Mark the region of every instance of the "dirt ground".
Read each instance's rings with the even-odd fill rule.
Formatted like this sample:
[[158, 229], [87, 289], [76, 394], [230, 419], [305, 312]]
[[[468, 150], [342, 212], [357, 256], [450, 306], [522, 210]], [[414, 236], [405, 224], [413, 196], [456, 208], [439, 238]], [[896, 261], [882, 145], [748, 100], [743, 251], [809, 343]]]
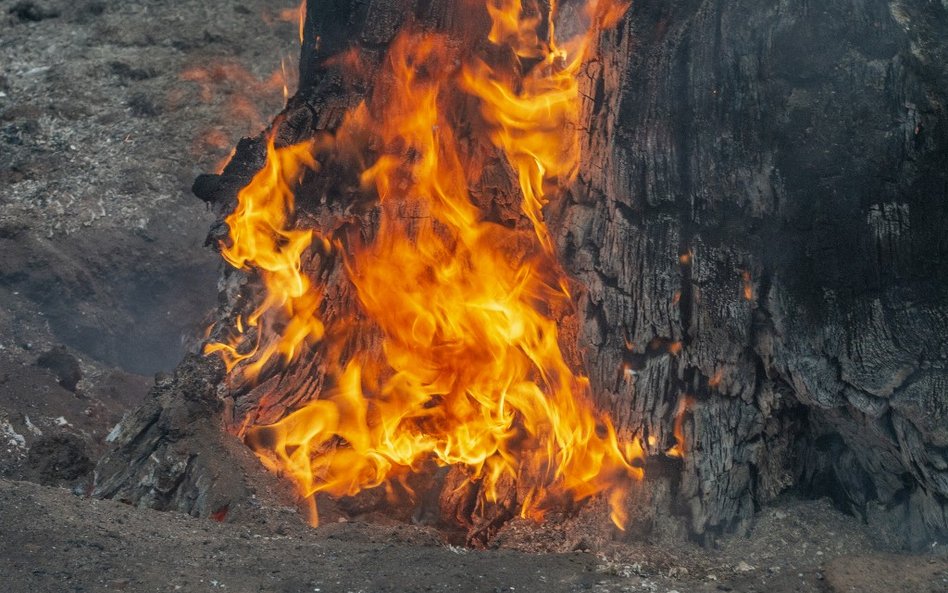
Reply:
[[[897, 545], [821, 501], [787, 500], [763, 511], [751, 537], [725, 539], [712, 551], [661, 539], [596, 546], [558, 534], [566, 553], [543, 554], [524, 537], [510, 537], [507, 549], [474, 551], [448, 546], [434, 533], [420, 528], [346, 522], [313, 530], [294, 527], [295, 521], [232, 526], [84, 498], [95, 462], [113, 425], [144, 398], [155, 372], [169, 371], [191, 347], [215, 301], [219, 259], [203, 242], [212, 217], [189, 192], [196, 174], [214, 169], [240, 136], [255, 133], [282, 105], [281, 60], [294, 72], [296, 25], [278, 18], [293, 2], [237, 1], [0, 0], [0, 479], [0, 591], [270, 591], [367, 592], [449, 591], [474, 592], [639, 591], [658, 592], [948, 591], [948, 563], [942, 550], [925, 556], [896, 556]], [[523, 531], [545, 538], [542, 530], [523, 524]]]
[[[115, 502], [79, 498], [61, 490], [23, 482], [0, 481], [0, 580], [10, 592], [115, 591], [187, 591], [364, 593], [457, 591], [466, 593], [651, 592], [708, 593], [722, 591], [773, 593], [808, 592], [905, 592], [934, 593], [948, 590], [948, 558], [866, 554], [873, 544], [870, 536], [825, 504], [793, 501], [767, 512], [751, 539], [730, 541], [719, 551], [703, 551], [688, 544], [674, 549], [631, 544], [618, 551], [576, 551], [558, 554], [535, 554], [506, 549], [478, 551], [446, 545], [430, 532], [418, 527], [350, 522], [323, 526], [315, 530], [282, 523], [277, 526], [220, 524], [175, 513], [137, 509]], [[840, 555], [856, 551], [860, 556]]]

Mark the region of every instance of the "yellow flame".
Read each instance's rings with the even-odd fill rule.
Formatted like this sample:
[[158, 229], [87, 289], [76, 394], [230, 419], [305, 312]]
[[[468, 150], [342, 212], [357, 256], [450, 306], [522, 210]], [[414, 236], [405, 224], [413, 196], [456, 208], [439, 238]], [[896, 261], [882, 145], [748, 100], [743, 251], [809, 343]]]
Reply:
[[298, 9], [298, 36], [300, 44], [302, 45], [304, 41], [305, 25], [305, 17], [307, 9], [307, 0], [302, 0]]
[[[230, 245], [223, 245], [221, 251], [225, 260], [235, 268], [258, 270], [265, 288], [265, 297], [258, 307], [243, 322], [238, 316], [237, 329], [239, 335], [254, 327], [257, 337], [249, 350], [238, 335], [230, 344], [210, 343], [205, 348], [205, 353], [220, 352], [229, 372], [233, 371], [237, 364], [246, 361], [239, 372], [248, 379], [254, 379], [274, 355], [280, 354], [287, 360], [292, 360], [306, 340], [318, 341], [323, 335], [323, 326], [318, 316], [321, 294], [301, 270], [301, 258], [312, 242], [313, 231], [290, 229], [290, 219], [294, 205], [294, 186], [305, 168], [316, 169], [316, 163], [312, 155], [312, 142], [277, 149], [271, 136], [267, 143], [267, 157], [265, 166], [239, 194], [237, 208], [226, 219], [229, 229]], [[272, 310], [280, 311], [288, 321], [280, 333], [265, 325], [272, 316], [265, 315]]]

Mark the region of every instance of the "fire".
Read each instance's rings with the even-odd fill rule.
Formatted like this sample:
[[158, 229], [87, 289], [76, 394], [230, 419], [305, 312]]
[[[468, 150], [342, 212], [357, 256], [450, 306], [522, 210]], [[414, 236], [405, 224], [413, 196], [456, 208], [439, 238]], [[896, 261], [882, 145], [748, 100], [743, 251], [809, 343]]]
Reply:
[[261, 97], [269, 98], [288, 93], [290, 82], [286, 75], [285, 63], [265, 78], [259, 77], [234, 60], [220, 60], [209, 65], [188, 67], [180, 75], [180, 79], [197, 85], [199, 92], [199, 100], [205, 103], [213, 103], [218, 95], [226, 97], [227, 113], [230, 119], [245, 122], [247, 130], [258, 129], [263, 125], [263, 117], [256, 105]]
[[[231, 244], [222, 246], [221, 253], [225, 260], [236, 268], [252, 268], [259, 270], [265, 289], [265, 297], [256, 310], [245, 319], [237, 317], [237, 331], [242, 335], [251, 328], [256, 334], [254, 347], [242, 352], [238, 348], [244, 341], [238, 337], [233, 344], [213, 343], [206, 345], [205, 353], [219, 352], [230, 372], [242, 361], [248, 361], [239, 371], [249, 379], [255, 378], [274, 355], [279, 354], [288, 360], [292, 360], [306, 339], [317, 340], [323, 336], [323, 326], [317, 314], [322, 297], [301, 270], [301, 258], [312, 242], [312, 231], [289, 229], [288, 220], [293, 208], [293, 182], [299, 178], [305, 168], [316, 169], [310, 142], [277, 150], [272, 139], [268, 142], [266, 165], [238, 195], [238, 207], [225, 219], [229, 227]], [[281, 332], [274, 332], [267, 324], [273, 317], [265, 314], [277, 308], [285, 315], [286, 323]]]
[[754, 299], [754, 295], [753, 286], [751, 279], [750, 273], [747, 271], [742, 271], [742, 290], [744, 299], [750, 301]]
[[[490, 40], [539, 62], [525, 73], [506, 71], [462, 55], [442, 36], [403, 31], [392, 43], [372, 96], [347, 114], [336, 133], [304, 144], [278, 148], [270, 140], [266, 166], [239, 195], [237, 208], [227, 219], [231, 234], [221, 253], [232, 266], [258, 271], [265, 289], [264, 298], [226, 343], [210, 343], [205, 351], [221, 353], [235, 382], [252, 382], [276, 359], [286, 364], [310, 353], [314, 343], [343, 344], [346, 336], [325, 327], [320, 319], [321, 291], [302, 270], [314, 242], [314, 231], [294, 228], [294, 188], [306, 170], [319, 171], [314, 153], [360, 155], [362, 189], [378, 197], [379, 224], [373, 239], [342, 248], [323, 238], [322, 248], [342, 258], [361, 310], [346, 313], [378, 330], [382, 338], [382, 353], [325, 347], [334, 385], [272, 425], [255, 425], [251, 416], [245, 438], [268, 467], [291, 476], [305, 497], [321, 492], [340, 497], [389, 482], [432, 462], [462, 467], [485, 501], [495, 503], [511, 480], [518, 485], [521, 516], [539, 518], [551, 501], [565, 497], [580, 500], [603, 493], [611, 505], [613, 522], [624, 527], [624, 502], [630, 480], [641, 478], [642, 444], [636, 439], [620, 439], [610, 420], [593, 410], [588, 379], [575, 373], [562, 352], [556, 315], [571, 308], [567, 279], [556, 259], [542, 210], [554, 188], [574, 179], [580, 159], [577, 125], [580, 102], [576, 75], [601, 29], [614, 23], [625, 8], [603, 0], [588, 3], [588, 32], [561, 45], [555, 39], [552, 13], [546, 21], [548, 36], [541, 40], [539, 10], [525, 10], [519, 0], [491, 0], [487, 6], [492, 22]], [[464, 150], [458, 139], [458, 106], [465, 95], [476, 97], [491, 140], [516, 172], [523, 213], [532, 224], [526, 230], [493, 223], [470, 199], [483, 165]]]
[[683, 426], [685, 413], [690, 409], [693, 403], [693, 399], [688, 395], [682, 394], [679, 399], [675, 415], [673, 426], [673, 433], [676, 443], [666, 451], [666, 455], [670, 457], [682, 457], [686, 441], [684, 437]]
[[[579, 87], [576, 76], [593, 46], [595, 35], [588, 34], [569, 41], [561, 47], [556, 43], [554, 21], [555, 1], [548, 20], [549, 38], [541, 41], [536, 32], [541, 20], [538, 15], [523, 18], [521, 0], [489, 0], [487, 6], [493, 23], [489, 39], [495, 43], [506, 42], [520, 58], [541, 58], [541, 62], [522, 76], [506, 74], [478, 61], [462, 70], [463, 87], [482, 100], [484, 117], [495, 126], [490, 137], [495, 145], [501, 148], [518, 174], [525, 215], [529, 218], [544, 249], [549, 253], [553, 252], [552, 242], [542, 218], [542, 207], [548, 202], [544, 185], [555, 178], [566, 184], [575, 177], [581, 153], [578, 134], [574, 127], [579, 120]], [[586, 15], [591, 21], [590, 34], [615, 23], [615, 10], [624, 11], [626, 6], [602, 0], [587, 3]], [[527, 14], [538, 11], [535, 5]]]
[[721, 384], [723, 377], [723, 371], [719, 368], [712, 376], [708, 381], [708, 385], [713, 388], [718, 386]]

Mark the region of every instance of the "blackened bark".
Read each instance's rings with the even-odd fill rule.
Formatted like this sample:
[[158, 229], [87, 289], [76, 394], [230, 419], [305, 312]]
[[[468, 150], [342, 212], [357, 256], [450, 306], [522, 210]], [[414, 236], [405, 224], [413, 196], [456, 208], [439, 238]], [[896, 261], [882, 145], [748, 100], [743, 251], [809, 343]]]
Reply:
[[[618, 424], [649, 442], [652, 497], [636, 495], [656, 513], [679, 512], [693, 537], [711, 542], [719, 533], [749, 529], [755, 510], [789, 488], [815, 495], [831, 495], [840, 506], [867, 519], [898, 521], [914, 546], [948, 534], [948, 116], [948, 8], [925, 0], [848, 0], [842, 3], [638, 0], [617, 28], [602, 34], [599, 54], [584, 70], [583, 168], [577, 182], [545, 212], [568, 272], [582, 284], [574, 326], [596, 395]], [[309, 0], [299, 91], [279, 122], [278, 139], [284, 144], [336, 126], [344, 112], [367, 95], [387, 45], [401, 27], [440, 31], [464, 43], [485, 43], [481, 2], [431, 2], [423, 0]], [[371, 235], [371, 210], [353, 218], [343, 177], [311, 179], [299, 196], [300, 223]], [[203, 177], [195, 189], [224, 215], [233, 208], [236, 191], [262, 163], [262, 142], [245, 141], [223, 176]], [[318, 394], [323, 379], [318, 356], [288, 374], [273, 373], [262, 388], [230, 393], [229, 420], [240, 417], [276, 384], [296, 383], [295, 402]], [[308, 269], [328, 286], [329, 306], [343, 306], [354, 297], [336, 262], [315, 256]], [[242, 273], [226, 271], [220, 314], [225, 318], [248, 306], [251, 292]], [[364, 71], [357, 75], [333, 59], [356, 50]], [[684, 437], [682, 461], [664, 455], [675, 442], [676, 417]], [[260, 411], [278, 417], [285, 400]], [[497, 207], [501, 217], [514, 215], [508, 202]], [[307, 201], [307, 194], [336, 198]]]
[[[747, 528], [754, 510], [788, 487], [831, 496], [843, 507], [865, 517], [886, 508], [917, 546], [946, 534], [948, 490], [948, 200], [948, 16], [944, 3], [852, 0], [843, 3], [694, 1], [674, 3], [638, 0], [620, 29], [606, 33], [600, 60], [589, 67], [587, 112], [591, 114], [584, 173], [554, 221], [568, 268], [588, 287], [583, 303], [587, 366], [603, 402], [625, 426], [643, 427], [661, 443], [669, 442], [677, 400], [685, 393], [692, 399], [684, 418], [685, 454], [680, 495], [689, 512], [692, 533], [706, 538], [728, 528]], [[648, 344], [681, 340], [683, 348], [677, 356]], [[617, 373], [625, 360], [634, 363], [634, 374]]]
[[163, 510], [174, 510], [219, 521], [254, 521], [277, 518], [286, 510], [294, 511], [296, 497], [289, 485], [259, 471], [259, 463], [240, 441], [223, 430], [222, 416], [224, 404], [218, 396], [218, 387], [223, 377], [223, 368], [219, 361], [188, 354], [172, 375], [158, 377], [146, 403], [137, 411], [124, 419], [107, 438], [112, 447], [98, 463], [95, 471], [93, 496], [118, 500], [139, 506]]

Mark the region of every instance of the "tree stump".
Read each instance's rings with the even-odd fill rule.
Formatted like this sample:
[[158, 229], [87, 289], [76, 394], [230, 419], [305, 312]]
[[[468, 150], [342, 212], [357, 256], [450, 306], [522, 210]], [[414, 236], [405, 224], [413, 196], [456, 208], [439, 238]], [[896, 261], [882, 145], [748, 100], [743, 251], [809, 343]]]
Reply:
[[[617, 27], [601, 32], [597, 54], [581, 70], [583, 156], [579, 176], [544, 211], [561, 263], [576, 284], [575, 309], [562, 323], [577, 334], [576, 364], [588, 374], [598, 404], [616, 424], [648, 441], [645, 490], [654, 479], [666, 494], [645, 498], [653, 513], [680, 514], [690, 536], [710, 544], [719, 534], [750, 529], [755, 510], [786, 490], [831, 498], [862, 519], [901, 523], [911, 547], [948, 534], [948, 180], [948, 8], [922, 0], [852, 0], [836, 4], [637, 0]], [[483, 47], [489, 25], [481, 2], [308, 0], [298, 92], [277, 122], [276, 142], [287, 145], [337, 127], [344, 113], [369, 94], [387, 47], [404, 26], [441, 33], [465, 47]], [[200, 422], [228, 426], [252, 408], [276, 420], [288, 407], [317, 396], [326, 381], [318, 353], [289, 371], [265, 370], [257, 389], [231, 390], [218, 383], [223, 405]], [[372, 206], [354, 207], [350, 179], [335, 173], [310, 178], [299, 191], [297, 223], [372, 234]], [[115, 486], [142, 481], [150, 440], [129, 456], [129, 443], [153, 428], [148, 417], [128, 420], [119, 443], [97, 470], [97, 494], [151, 505], [155, 496]], [[235, 207], [236, 193], [264, 163], [263, 137], [242, 141], [224, 173], [199, 177], [194, 191], [223, 217]], [[338, 262], [318, 255], [303, 266], [327, 287], [328, 308], [348, 306], [354, 298]], [[254, 284], [242, 271], [223, 271], [220, 319], [230, 319], [248, 306]], [[524, 225], [507, 175], [482, 180], [481, 199], [492, 202], [496, 218]], [[192, 500], [213, 481], [179, 480], [174, 487], [194, 493], [166, 494], [161, 500]], [[260, 401], [279, 384], [293, 384], [292, 401]], [[354, 52], [365, 71], [357, 78], [345, 67], [345, 52]], [[222, 222], [208, 237], [212, 245], [227, 235]], [[665, 454], [678, 443], [680, 460]], [[307, 200], [307, 196], [329, 195], [335, 200]], [[561, 2], [566, 19], [572, 2]]]

